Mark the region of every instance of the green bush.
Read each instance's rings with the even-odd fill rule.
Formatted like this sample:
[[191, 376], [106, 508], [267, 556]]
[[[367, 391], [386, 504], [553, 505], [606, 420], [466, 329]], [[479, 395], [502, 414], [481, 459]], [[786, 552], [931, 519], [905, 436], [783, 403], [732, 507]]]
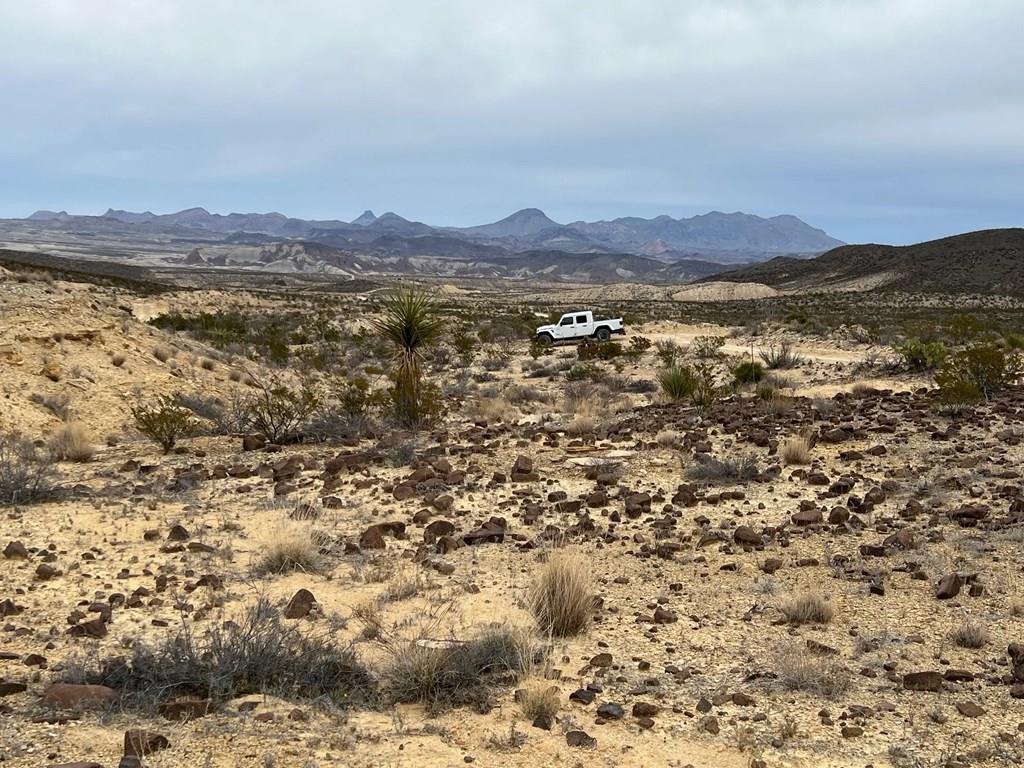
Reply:
[[621, 344], [618, 342], [609, 341], [605, 342], [595, 342], [586, 340], [577, 346], [577, 358], [584, 361], [593, 359], [606, 360], [611, 360], [621, 355], [623, 351]]
[[693, 341], [691, 347], [694, 354], [697, 358], [705, 359], [717, 357], [721, 349], [725, 345], [726, 339], [724, 336], [714, 336], [707, 335], [696, 337]]
[[150, 404], [138, 404], [131, 407], [137, 430], [160, 445], [164, 453], [169, 453], [174, 447], [179, 439], [194, 434], [200, 426], [189, 409], [178, 405], [172, 396], [163, 395], [158, 397]]
[[673, 400], [679, 400], [690, 397], [698, 386], [692, 370], [687, 366], [674, 366], [662, 370], [658, 374], [658, 381], [664, 394]]
[[627, 354], [635, 360], [640, 358], [647, 350], [651, 348], [652, 344], [649, 338], [642, 336], [635, 336], [631, 338]]
[[566, 374], [567, 380], [571, 382], [588, 381], [598, 382], [605, 376], [599, 367], [590, 364], [574, 364]]
[[762, 364], [754, 361], [746, 361], [733, 368], [733, 375], [736, 382], [740, 384], [757, 383], [764, 377], [764, 368]]
[[963, 349], [948, 358], [936, 374], [935, 379], [940, 391], [940, 397], [962, 397], [970, 395], [972, 384], [980, 398], [986, 399], [995, 393], [1004, 389], [1018, 379], [1022, 372], [1021, 357], [1017, 352], [1005, 350], [991, 342], [984, 342]]
[[941, 366], [950, 354], [947, 348], [942, 342], [934, 341], [926, 342], [917, 337], [911, 337], [902, 344], [894, 347], [894, 351], [902, 358], [905, 366], [912, 371], [930, 371], [935, 370]]

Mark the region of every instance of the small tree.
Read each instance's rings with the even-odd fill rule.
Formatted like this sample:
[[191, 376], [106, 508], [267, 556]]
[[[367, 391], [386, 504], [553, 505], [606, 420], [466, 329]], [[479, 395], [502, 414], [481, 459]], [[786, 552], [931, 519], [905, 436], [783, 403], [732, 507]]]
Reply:
[[294, 389], [279, 381], [258, 378], [251, 370], [246, 372], [255, 391], [246, 401], [247, 420], [249, 425], [273, 443], [280, 443], [295, 439], [303, 426], [319, 405], [319, 397], [308, 381], [304, 381], [298, 389]]
[[404, 425], [414, 427], [431, 417], [437, 408], [436, 391], [424, 385], [422, 378], [423, 351], [440, 338], [443, 325], [434, 305], [424, 293], [411, 288], [397, 291], [385, 302], [382, 317], [374, 321], [374, 329], [393, 346], [393, 402], [397, 418]]
[[138, 404], [131, 407], [137, 429], [145, 436], [158, 443], [165, 454], [174, 448], [178, 439], [194, 434], [198, 428], [198, 422], [194, 419], [191, 411], [177, 404], [174, 398], [162, 394], [151, 404]]

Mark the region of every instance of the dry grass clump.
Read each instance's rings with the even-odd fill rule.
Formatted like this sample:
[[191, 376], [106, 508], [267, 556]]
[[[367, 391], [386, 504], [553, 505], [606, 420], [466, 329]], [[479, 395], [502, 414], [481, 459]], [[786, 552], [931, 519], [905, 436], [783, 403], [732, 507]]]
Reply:
[[553, 721], [560, 708], [560, 699], [559, 688], [547, 680], [539, 679], [533, 679], [526, 682], [516, 693], [516, 699], [524, 715], [532, 721], [539, 720]]
[[261, 539], [258, 552], [258, 557], [253, 566], [253, 571], [257, 574], [281, 573], [294, 570], [316, 571], [320, 564], [319, 548], [314, 538], [312, 529], [307, 523], [286, 519], [282, 519], [268, 529]]
[[774, 666], [778, 681], [786, 690], [808, 692], [835, 699], [848, 690], [851, 684], [851, 677], [849, 671], [837, 661], [825, 656], [812, 655], [802, 644], [795, 643], [784, 646], [777, 653]]
[[95, 447], [92, 443], [84, 426], [78, 422], [71, 422], [62, 426], [48, 441], [48, 449], [55, 460], [63, 461], [85, 462], [91, 460], [95, 453]]
[[593, 609], [594, 587], [589, 561], [578, 552], [570, 550], [556, 550], [550, 554], [531, 586], [528, 598], [528, 606], [542, 633], [560, 637], [572, 636], [585, 631], [591, 621]]
[[163, 345], [159, 345], [154, 348], [152, 354], [160, 362], [165, 363], [176, 355], [175, 350]]
[[472, 705], [481, 710], [487, 710], [494, 686], [512, 684], [531, 666], [538, 651], [533, 637], [523, 629], [505, 625], [486, 627], [470, 640], [410, 640], [388, 646], [391, 655], [390, 662], [382, 671], [383, 689], [397, 702], [426, 704], [429, 710], [435, 711], [453, 706]]
[[576, 410], [571, 421], [566, 426], [566, 432], [571, 435], [580, 436], [591, 434], [597, 430], [601, 413], [599, 408], [595, 404], [583, 402], [579, 405]]
[[743, 455], [735, 457], [721, 458], [708, 456], [686, 467], [685, 472], [688, 479], [699, 482], [714, 483], [737, 483], [749, 481], [758, 475], [760, 471], [755, 457], [751, 455]]
[[65, 394], [50, 395], [39, 393], [33, 393], [29, 398], [31, 402], [41, 405], [53, 415], [62, 421], [67, 421], [70, 416], [70, 398]]
[[671, 448], [679, 446], [682, 440], [682, 434], [674, 430], [663, 430], [658, 433], [655, 438], [656, 443], [661, 447], [666, 448]]
[[983, 647], [988, 644], [990, 637], [989, 633], [985, 625], [980, 622], [967, 619], [951, 630], [949, 634], [951, 640], [956, 646], [964, 648], [977, 649]]
[[482, 420], [488, 423], [513, 420], [518, 414], [517, 409], [502, 396], [481, 397], [470, 406], [470, 414], [472, 418]]
[[213, 359], [207, 358], [202, 358], [200, 361], [200, 366], [203, 370], [210, 371], [214, 371], [216, 367], [216, 363]]
[[790, 437], [782, 446], [781, 449], [781, 455], [786, 465], [805, 465], [810, 463], [811, 459], [811, 444], [809, 438], [802, 435]]
[[778, 606], [788, 623], [795, 625], [816, 624], [828, 624], [834, 616], [834, 609], [830, 601], [822, 594], [810, 592], [793, 595], [781, 601]]

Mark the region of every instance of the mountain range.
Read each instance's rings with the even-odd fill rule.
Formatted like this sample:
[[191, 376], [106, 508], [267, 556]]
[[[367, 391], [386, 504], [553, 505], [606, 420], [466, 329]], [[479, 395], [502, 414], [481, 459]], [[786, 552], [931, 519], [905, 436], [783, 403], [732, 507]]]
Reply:
[[626, 217], [606, 221], [558, 223], [536, 208], [526, 208], [490, 224], [466, 227], [433, 226], [388, 212], [378, 216], [368, 210], [352, 221], [298, 219], [277, 212], [216, 214], [197, 207], [169, 214], [142, 213], [111, 209], [101, 216], [75, 216], [66, 212], [38, 211], [22, 221], [63, 228], [93, 228], [130, 227], [142, 234], [175, 233], [231, 235], [236, 242], [244, 242], [248, 236], [303, 240], [357, 249], [385, 238], [432, 238], [414, 244], [442, 257], [446, 248], [458, 251], [451, 241], [499, 246], [512, 254], [538, 250], [556, 250], [568, 253], [625, 253], [650, 256], [665, 260], [677, 258], [703, 259], [720, 263], [745, 263], [782, 255], [807, 256], [821, 253], [843, 243], [793, 216], [785, 215], [766, 218], [750, 214], [717, 212], [677, 219], [664, 215], [649, 219]]

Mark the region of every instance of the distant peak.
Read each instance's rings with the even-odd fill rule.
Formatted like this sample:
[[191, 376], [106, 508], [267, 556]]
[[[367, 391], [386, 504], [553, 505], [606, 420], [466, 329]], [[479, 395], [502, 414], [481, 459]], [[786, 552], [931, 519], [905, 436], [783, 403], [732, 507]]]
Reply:
[[360, 216], [353, 220], [352, 224], [362, 225], [364, 226], [372, 223], [377, 220], [377, 217], [371, 209], [366, 209]]

